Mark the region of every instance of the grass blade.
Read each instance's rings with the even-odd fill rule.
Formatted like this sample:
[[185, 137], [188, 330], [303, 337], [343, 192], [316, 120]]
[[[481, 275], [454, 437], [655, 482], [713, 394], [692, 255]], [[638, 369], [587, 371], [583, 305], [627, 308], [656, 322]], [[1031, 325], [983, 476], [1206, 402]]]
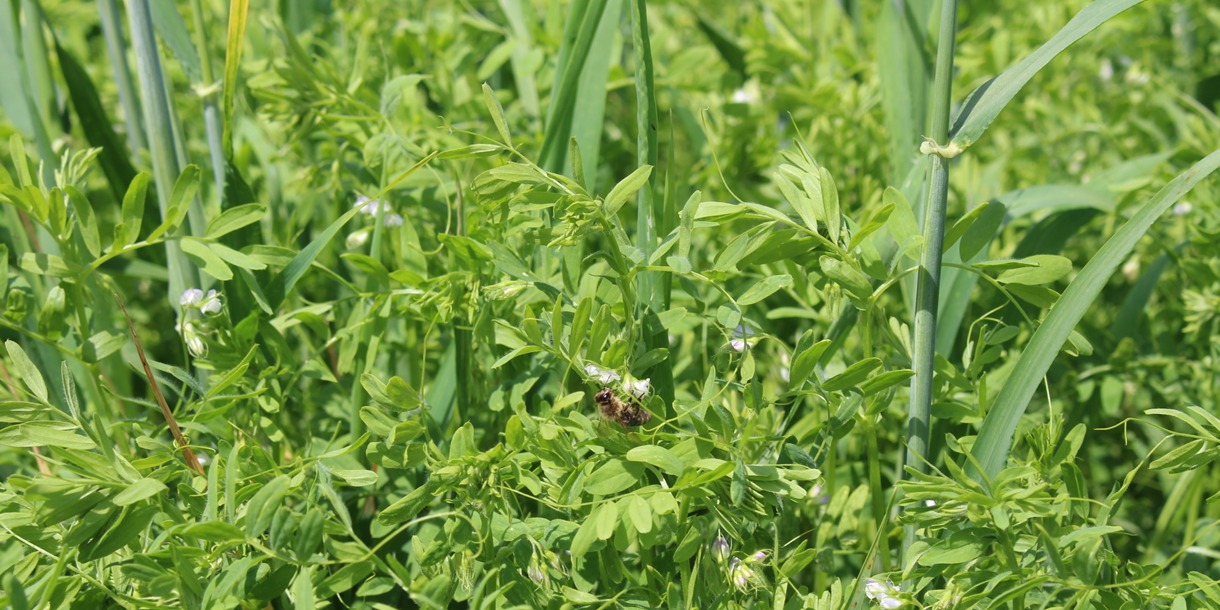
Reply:
[[918, 18], [928, 19], [931, 11], [931, 0], [909, 0], [905, 2], [883, 0], [877, 30], [878, 68], [881, 79], [882, 102], [886, 117], [890, 151], [891, 176], [894, 183], [909, 172], [917, 157], [919, 138], [927, 128], [933, 60], [928, 52], [924, 32]]
[[122, 25], [116, 0], [97, 0], [96, 4], [111, 66], [126, 127], [129, 151], [137, 151], [147, 148], [144, 130], [140, 119], [141, 113], [126, 55], [127, 46], [123, 34]]
[[500, 0], [500, 5], [508, 21], [512, 39], [516, 41], [511, 59], [511, 65], [518, 96], [526, 113], [532, 117], [538, 117], [541, 113], [534, 70], [527, 70], [527, 57], [533, 47], [533, 40], [521, 0]]
[[[988, 476], [994, 477], [1005, 465], [1017, 425], [1036, 389], [1066, 340], [1118, 266], [1157, 218], [1200, 181], [1220, 167], [1220, 150], [1209, 155], [1170, 182], [1136, 212], [1103, 246], [1071, 283], [1034, 334], [985, 418], [973, 451]], [[978, 480], [982, 475], [971, 466], [970, 474]]]
[[[574, 121], [579, 108], [584, 116], [597, 109], [599, 131], [605, 95], [604, 80], [608, 75], [602, 75], [603, 85], [600, 92], [589, 92], [583, 75], [593, 67], [588, 65], [595, 38], [599, 37], [604, 14], [608, 13], [607, 6], [612, 1], [617, 7], [621, 0], [586, 0], [582, 2], [574, 2], [567, 19], [556, 72], [556, 81], [552, 91], [544, 140], [539, 154], [540, 166], [557, 173], [564, 171], [569, 137], [574, 136]], [[589, 148], [595, 144], [577, 136], [586, 168], [596, 169], [596, 157]], [[576, 40], [571, 47], [567, 47], [567, 40]], [[590, 108], [588, 104], [596, 104], [597, 108]]]
[[191, 39], [184, 20], [177, 7], [173, 2], [155, 2], [150, 5], [152, 19], [155, 31], [170, 50], [181, 65], [189, 80], [193, 83], [201, 83], [203, 78], [199, 53]]
[[[1135, 338], [1141, 316], [1151, 297], [1161, 276], [1170, 263], [1170, 258], [1168, 254], [1160, 254], [1147, 268], [1141, 275], [1124, 300], [1120, 310], [1116, 316], [1110, 330], [1111, 335], [1117, 340], [1129, 337]], [[1186, 245], [1185, 241], [1174, 249], [1180, 252]]]
[[63, 76], [77, 117], [90, 145], [104, 149], [98, 159], [116, 201], [122, 200], [127, 188], [137, 173], [130, 159], [128, 151], [123, 145], [106, 113], [93, 82], [74, 56], [56, 41], [56, 51]]
[[248, 0], [231, 0], [230, 7], [226, 51], [223, 99], [222, 103], [224, 126], [222, 145], [225, 159], [232, 161], [233, 156], [232, 133], [232, 121], [235, 93], [247, 18]]
[[1141, 0], [1097, 0], [1085, 8], [1047, 42], [1013, 66], [972, 93], [965, 102], [961, 113], [955, 121], [950, 146], [965, 150], [979, 138], [999, 113], [1024, 85], [1047, 64], [1068, 47], [1112, 17], [1143, 1]]
[[[173, 123], [166, 86], [152, 23], [148, 0], [129, 0], [127, 7], [139, 68], [145, 118], [156, 187], [163, 221], [168, 218], [171, 195], [181, 169], [176, 148]], [[198, 272], [185, 257], [177, 241], [166, 242], [170, 295], [177, 295], [189, 288], [199, 288]], [[172, 298], [171, 303], [177, 313], [182, 311], [177, 298]]]

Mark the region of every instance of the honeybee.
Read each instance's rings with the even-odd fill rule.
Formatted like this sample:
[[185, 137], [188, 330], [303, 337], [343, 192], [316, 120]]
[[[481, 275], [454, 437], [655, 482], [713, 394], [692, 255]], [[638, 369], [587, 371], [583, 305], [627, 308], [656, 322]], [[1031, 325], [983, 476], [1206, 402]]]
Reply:
[[645, 424], [652, 419], [652, 414], [646, 410], [631, 397], [625, 402], [617, 396], [615, 391], [609, 387], [605, 387], [596, 394], [594, 399], [598, 406], [602, 418], [608, 421], [616, 421], [626, 428], [631, 428]]

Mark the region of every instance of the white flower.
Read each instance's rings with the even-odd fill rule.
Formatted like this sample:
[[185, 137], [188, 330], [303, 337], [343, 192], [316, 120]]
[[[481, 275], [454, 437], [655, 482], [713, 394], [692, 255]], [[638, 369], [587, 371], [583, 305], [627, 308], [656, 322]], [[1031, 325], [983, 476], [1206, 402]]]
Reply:
[[604, 385], [621, 380], [621, 376], [615, 372], [591, 364], [585, 367], [585, 371], [592, 379], [597, 381]]
[[1121, 269], [1122, 273], [1128, 280], [1134, 282], [1139, 278], [1140, 264], [1138, 258], [1133, 257], [1124, 264]]
[[346, 241], [346, 245], [348, 249], [355, 249], [360, 247], [366, 243], [369, 237], [369, 231], [361, 229], [348, 235]]
[[729, 345], [730, 349], [740, 353], [745, 351], [752, 343], [751, 337], [755, 335], [755, 331], [747, 325], [739, 324], [734, 329], [731, 334]]
[[1099, 74], [1100, 78], [1105, 81], [1109, 81], [1114, 75], [1114, 70], [1112, 62], [1109, 58], [1103, 58], [1101, 62], [1100, 61]]
[[[359, 207], [362, 213], [369, 215], [375, 215], [379, 210], [379, 205], [383, 203], [381, 200], [371, 200], [367, 197], [362, 195], [358, 195], [354, 204], [353, 207]], [[385, 204], [387, 210], [389, 209], [388, 204]]]
[[222, 300], [216, 290], [210, 290], [200, 305], [200, 308], [203, 313], [211, 315], [215, 315], [220, 313], [222, 308]]
[[759, 85], [755, 82], [751, 81], [735, 91], [732, 96], [732, 102], [742, 104], [754, 104], [759, 101], [761, 92]]
[[740, 353], [745, 351], [748, 345], [746, 341], [742, 340], [731, 340], [729, 345], [732, 350]]
[[1193, 205], [1189, 202], [1181, 202], [1174, 205], [1173, 210], [1173, 216], [1180, 216], [1188, 214], [1193, 210]]
[[180, 298], [179, 302], [182, 307], [191, 308], [198, 306], [204, 297], [204, 293], [201, 289], [191, 288], [184, 291]]
[[397, 227], [403, 225], [403, 216], [396, 214], [389, 214], [384, 217], [383, 223], [387, 227]]
[[650, 390], [650, 378], [646, 378], [642, 380], [628, 381], [628, 391], [638, 399], [643, 400]]
[[207, 347], [202, 338], [202, 336], [193, 322], [189, 321], [183, 326], [183, 336], [188, 350], [194, 357], [201, 358], [207, 355]]
[[934, 507], [937, 505], [936, 501], [932, 500], [926, 500], [925, 502], [925, 506], [930, 507]]
[[894, 595], [898, 592], [892, 582], [886, 581], [885, 583], [872, 579], [866, 579], [865, 592], [869, 599], [875, 601], [883, 608], [888, 610], [897, 609], [905, 603]]

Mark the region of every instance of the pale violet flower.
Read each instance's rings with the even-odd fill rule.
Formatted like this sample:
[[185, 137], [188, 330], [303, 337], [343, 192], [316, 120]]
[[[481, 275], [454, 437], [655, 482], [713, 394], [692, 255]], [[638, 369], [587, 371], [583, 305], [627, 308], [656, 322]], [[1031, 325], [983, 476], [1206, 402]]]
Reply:
[[403, 216], [396, 214], [387, 214], [384, 218], [383, 222], [386, 227], [400, 227], [403, 223]]
[[209, 290], [199, 307], [204, 314], [215, 315], [220, 313], [222, 308], [222, 300], [216, 290]]
[[597, 381], [604, 385], [621, 380], [621, 376], [615, 372], [591, 364], [585, 367], [585, 371], [592, 379]]
[[1193, 205], [1189, 202], [1181, 202], [1173, 205], [1173, 216], [1180, 216], [1188, 214], [1193, 210]]
[[898, 592], [895, 586], [891, 582], [887, 581], [885, 583], [872, 579], [866, 579], [865, 592], [869, 599], [878, 603], [880, 607], [888, 610], [892, 610], [902, 606], [904, 602], [895, 596]]
[[348, 235], [346, 241], [346, 245], [348, 249], [355, 249], [360, 247], [366, 243], [369, 237], [369, 231], [361, 229]]
[[746, 325], [739, 324], [732, 332], [729, 344], [730, 349], [740, 353], [745, 351], [752, 343], [751, 338], [755, 333], [753, 329]]
[[[362, 213], [369, 215], [375, 215], [379, 210], [379, 205], [382, 204], [381, 200], [371, 200], [367, 197], [362, 195], [358, 195], [354, 204], [353, 207], [359, 207]], [[387, 210], [389, 209], [387, 204], [385, 204]]]
[[643, 400], [650, 390], [650, 378], [646, 378], [641, 380], [628, 381], [628, 391], [638, 399]]
[[753, 563], [759, 563], [765, 561], [767, 555], [767, 551], [761, 550], [755, 553], [749, 557], [746, 561]]
[[730, 544], [726, 538], [721, 534], [712, 545], [712, 553], [714, 558], [718, 563], [722, 564], [728, 559], [731, 548]]
[[191, 308], [198, 306], [204, 297], [202, 289], [192, 288], [184, 291], [180, 298], [179, 302], [182, 307]]
[[737, 558], [733, 558], [729, 568], [729, 577], [731, 584], [735, 586], [740, 590], [746, 590], [753, 584], [756, 578], [755, 572], [744, 562]]

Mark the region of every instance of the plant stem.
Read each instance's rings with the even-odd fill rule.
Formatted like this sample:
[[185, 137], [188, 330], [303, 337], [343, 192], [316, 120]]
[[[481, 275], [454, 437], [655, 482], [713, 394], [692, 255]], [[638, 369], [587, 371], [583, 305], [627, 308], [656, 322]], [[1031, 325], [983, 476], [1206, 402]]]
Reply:
[[[924, 242], [918, 279], [914, 325], [914, 378], [909, 412], [906, 465], [925, 473], [930, 427], [930, 407], [932, 402], [937, 313], [949, 175], [948, 159], [933, 154], [923, 229]], [[931, 139], [939, 146], [947, 142], [950, 118], [951, 86], [956, 28], [957, 0], [943, 0], [931, 115]], [[915, 541], [915, 527], [908, 525], [904, 527], [903, 556]]]

